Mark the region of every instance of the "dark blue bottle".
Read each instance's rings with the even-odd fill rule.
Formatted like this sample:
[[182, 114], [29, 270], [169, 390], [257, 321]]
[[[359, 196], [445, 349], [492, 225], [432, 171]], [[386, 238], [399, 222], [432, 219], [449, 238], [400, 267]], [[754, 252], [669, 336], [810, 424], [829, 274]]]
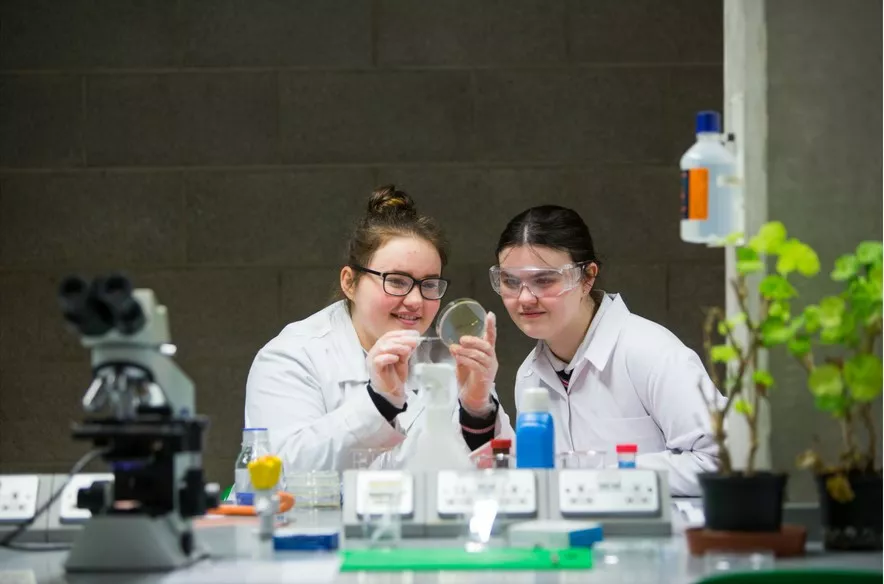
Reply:
[[516, 430], [516, 467], [521, 468], [547, 468], [551, 469], [555, 467], [555, 438], [553, 418], [549, 411], [549, 394], [546, 388], [528, 388], [523, 396], [522, 405], [517, 419]]

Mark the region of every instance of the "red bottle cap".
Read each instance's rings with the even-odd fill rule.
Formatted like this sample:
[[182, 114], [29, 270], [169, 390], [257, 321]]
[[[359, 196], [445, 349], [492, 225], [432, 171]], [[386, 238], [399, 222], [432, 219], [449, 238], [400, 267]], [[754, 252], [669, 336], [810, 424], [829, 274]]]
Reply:
[[637, 453], [637, 444], [618, 444], [616, 447], [616, 451], [619, 455], [619, 453]]
[[491, 450], [497, 450], [499, 449], [504, 450], [510, 450], [512, 443], [511, 439], [491, 439]]

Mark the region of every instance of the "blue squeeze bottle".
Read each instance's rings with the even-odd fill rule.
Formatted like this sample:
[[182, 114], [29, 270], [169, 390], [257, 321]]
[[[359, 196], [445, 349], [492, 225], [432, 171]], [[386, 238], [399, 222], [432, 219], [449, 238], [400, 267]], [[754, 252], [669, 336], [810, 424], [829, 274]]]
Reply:
[[537, 387], [527, 389], [523, 397], [523, 405], [517, 419], [516, 430], [516, 468], [546, 468], [551, 469], [555, 467], [555, 439], [553, 418], [549, 411], [550, 400], [548, 391], [544, 388]]

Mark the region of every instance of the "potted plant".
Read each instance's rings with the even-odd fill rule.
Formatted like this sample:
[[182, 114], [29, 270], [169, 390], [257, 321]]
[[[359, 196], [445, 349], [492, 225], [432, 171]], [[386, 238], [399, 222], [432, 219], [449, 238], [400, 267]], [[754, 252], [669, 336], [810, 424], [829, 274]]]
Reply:
[[[760, 367], [759, 352], [780, 343], [791, 343], [802, 323], [792, 317], [789, 302], [797, 293], [788, 278], [796, 273], [809, 278], [818, 273], [820, 266], [816, 253], [807, 245], [795, 239], [788, 239], [782, 222], [769, 222], [746, 244], [734, 245], [742, 237], [736, 234], [724, 242], [736, 248], [736, 277], [730, 282], [739, 304], [739, 312], [728, 317], [720, 307], [707, 309], [704, 327], [704, 349], [709, 375], [723, 394], [723, 399], [711, 402], [703, 393], [710, 415], [713, 435], [719, 449], [719, 465], [716, 472], [702, 473], [698, 477], [702, 491], [706, 529], [719, 531], [774, 532], [781, 529], [784, 491], [788, 474], [758, 471], [755, 467], [758, 444], [758, 415], [774, 383], [770, 372]], [[737, 471], [727, 444], [726, 420], [732, 409], [747, 421], [750, 439], [748, 456], [742, 469]], [[775, 272], [762, 277], [757, 284], [749, 285], [750, 277], [765, 271], [767, 259], [775, 259]], [[724, 343], [713, 344], [716, 331]], [[726, 373], [722, 382], [721, 369]]]
[[799, 456], [798, 465], [814, 471], [818, 488], [825, 545], [829, 549], [882, 549], [882, 475], [880, 467], [876, 468], [879, 437], [871, 409], [882, 393], [882, 363], [879, 343], [882, 332], [882, 242], [867, 241], [859, 244], [854, 253], [838, 257], [830, 277], [842, 286], [840, 294], [823, 298], [819, 303], [806, 307], [800, 320], [802, 324], [789, 348], [808, 372], [807, 386], [815, 401], [816, 408], [831, 415], [841, 426], [841, 452], [835, 464], [825, 464], [817, 449], [811, 449]]

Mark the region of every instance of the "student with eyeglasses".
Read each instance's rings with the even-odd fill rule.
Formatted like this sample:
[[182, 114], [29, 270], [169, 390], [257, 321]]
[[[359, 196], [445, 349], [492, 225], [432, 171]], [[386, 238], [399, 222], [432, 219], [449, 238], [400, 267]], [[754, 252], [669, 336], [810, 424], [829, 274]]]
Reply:
[[[358, 223], [348, 244], [348, 262], [340, 271], [340, 295], [342, 299], [303, 320], [290, 324], [258, 352], [248, 376], [245, 409], [245, 427], [267, 427], [273, 451], [283, 458], [286, 470], [342, 470], [350, 467], [353, 450], [376, 449], [382, 452], [371, 467], [396, 468], [404, 465], [414, 448], [423, 424], [421, 395], [408, 386], [408, 359], [435, 318], [449, 283], [441, 274], [447, 258], [443, 234], [433, 220], [418, 213], [410, 196], [391, 185], [378, 188], [370, 197], [367, 212]], [[466, 336], [450, 348], [456, 362], [459, 396], [457, 411], [452, 411], [452, 423], [460, 428], [467, 449], [475, 450], [495, 437], [512, 435], [510, 422], [492, 391], [498, 366], [495, 350], [495, 316], [489, 312], [483, 338]]]
[[722, 399], [697, 355], [664, 327], [631, 313], [620, 296], [593, 288], [601, 266], [588, 227], [574, 210], [548, 204], [526, 210], [510, 220], [500, 236], [496, 252], [498, 264], [490, 269], [490, 280], [516, 325], [538, 343], [519, 368], [515, 382], [515, 397], [517, 410], [526, 387], [544, 387], [549, 393], [555, 425], [556, 452], [593, 450], [607, 452], [607, 464], [616, 464], [615, 448], [619, 444], [638, 445], [637, 466], [667, 471], [673, 495], [694, 496], [701, 494], [695, 474], [716, 469], [717, 449], [711, 435], [705, 399]]

